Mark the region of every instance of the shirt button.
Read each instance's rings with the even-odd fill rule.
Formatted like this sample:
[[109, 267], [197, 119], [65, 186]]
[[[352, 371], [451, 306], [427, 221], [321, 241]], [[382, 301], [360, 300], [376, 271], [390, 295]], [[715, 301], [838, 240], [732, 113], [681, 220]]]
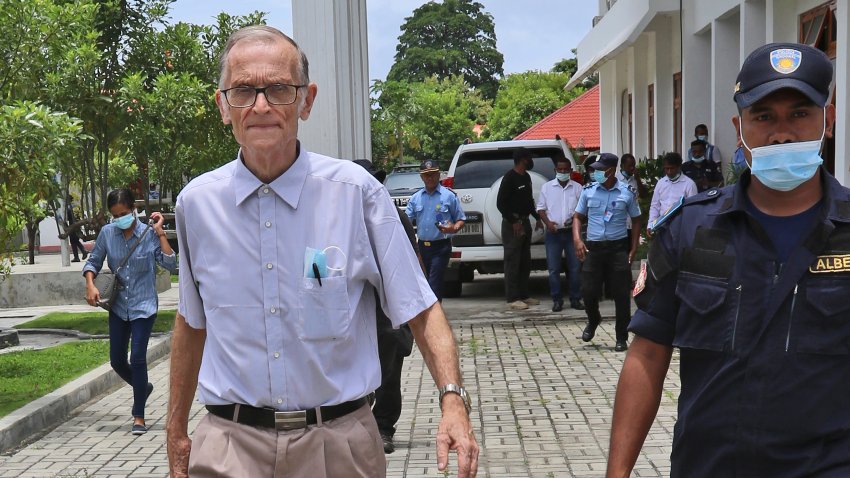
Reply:
[[274, 353], [274, 358], [279, 358], [280, 354], [277, 352]]
[[267, 188], [263, 188], [263, 192], [264, 194], [268, 194], [269, 192], [269, 188], [265, 187]]
[[270, 310], [270, 311], [272, 314], [276, 313], [276, 309], [277, 310], [275, 307], [271, 307]]
[[269, 228], [270, 226], [271, 228], [272, 223], [270, 221], [266, 221], [265, 223], [265, 227]]
[[277, 401], [278, 404], [282, 404], [283, 400], [279, 398]]
[[271, 263], [267, 263], [266, 267], [268, 268], [266, 269], [271, 269], [273, 268], [273, 264]]

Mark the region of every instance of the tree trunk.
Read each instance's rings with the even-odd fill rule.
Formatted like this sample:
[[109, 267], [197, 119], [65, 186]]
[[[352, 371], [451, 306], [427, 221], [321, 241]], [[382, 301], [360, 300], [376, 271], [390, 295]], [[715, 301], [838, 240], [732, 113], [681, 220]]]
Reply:
[[26, 222], [26, 226], [28, 237], [28, 252], [29, 264], [31, 265], [35, 264], [34, 257], [35, 240], [38, 229], [37, 225], [29, 217]]

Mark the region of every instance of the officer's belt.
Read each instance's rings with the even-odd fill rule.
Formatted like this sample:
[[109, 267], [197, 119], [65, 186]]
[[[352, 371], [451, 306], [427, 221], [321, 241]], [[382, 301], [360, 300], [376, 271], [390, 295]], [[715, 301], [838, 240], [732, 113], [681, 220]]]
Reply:
[[588, 249], [593, 250], [593, 248], [601, 248], [622, 247], [629, 244], [629, 239], [630, 238], [626, 237], [621, 239], [604, 241], [585, 241], [585, 245], [586, 245]]
[[432, 247], [442, 245], [445, 243], [450, 241], [450, 239], [446, 238], [447, 239], [431, 240], [432, 241], [418, 240], [419, 244], [425, 247]]

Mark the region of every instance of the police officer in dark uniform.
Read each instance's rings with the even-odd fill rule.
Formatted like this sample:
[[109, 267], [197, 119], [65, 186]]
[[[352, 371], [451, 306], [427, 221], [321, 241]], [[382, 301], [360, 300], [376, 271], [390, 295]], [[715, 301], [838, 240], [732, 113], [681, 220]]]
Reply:
[[[628, 326], [631, 314], [631, 262], [636, 252], [640, 231], [640, 211], [635, 192], [615, 175], [618, 159], [616, 155], [603, 152], [591, 166], [593, 182], [584, 187], [578, 200], [572, 226], [573, 241], [577, 256], [582, 263], [582, 290], [588, 322], [581, 339], [586, 342], [592, 340], [601, 321], [599, 309], [599, 298], [602, 293], [603, 283], [615, 302], [616, 326], [616, 351], [627, 350]], [[587, 223], [587, 234], [586, 241], [581, 240], [581, 231], [583, 223]], [[630, 217], [632, 225], [631, 233], [626, 227]]]
[[821, 51], [802, 44], [786, 43], [761, 46], [746, 59], [736, 80], [734, 97], [740, 113], [733, 121], [749, 167], [737, 184], [688, 197], [681, 206], [661, 220], [649, 256], [648, 272], [639, 278], [634, 290], [639, 308], [629, 327], [636, 335], [621, 372], [614, 412], [608, 468], [608, 477], [629, 475], [656, 413], [673, 347], [680, 349], [681, 393], [671, 455], [671, 477], [850, 477], [850, 300], [850, 191], [839, 184], [821, 165], [820, 151], [824, 137], [830, 137], [835, 117], [834, 106], [829, 103], [833, 65]]

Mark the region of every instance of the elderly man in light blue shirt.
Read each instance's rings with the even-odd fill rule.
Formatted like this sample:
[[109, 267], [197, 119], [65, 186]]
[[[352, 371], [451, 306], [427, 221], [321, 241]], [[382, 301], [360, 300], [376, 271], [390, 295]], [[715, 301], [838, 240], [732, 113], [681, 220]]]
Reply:
[[683, 159], [678, 153], [672, 152], [666, 154], [663, 159], [663, 166], [665, 174], [656, 185], [651, 202], [647, 230], [650, 236], [657, 220], [682, 199], [697, 194], [697, 187], [693, 180], [681, 173]]
[[[458, 451], [458, 476], [475, 477], [479, 450], [469, 420], [469, 396], [462, 386], [454, 337], [441, 308], [425, 280], [387, 190], [365, 170], [356, 164], [308, 152], [297, 140], [298, 120], [308, 120], [318, 87], [309, 81], [307, 58], [292, 39], [272, 27], [250, 26], [232, 34], [222, 53], [220, 85], [215, 97], [224, 123], [229, 124], [241, 148], [235, 160], [192, 181], [179, 195], [175, 211], [180, 250], [180, 304], [173, 335], [168, 433], [168, 452], [172, 477], [194, 476], [381, 477], [387, 473], [383, 445], [366, 397], [381, 384], [376, 337], [375, 294], [395, 327], [408, 322], [437, 385], [442, 413], [437, 435], [437, 463], [440, 470], [447, 469], [449, 449]], [[187, 434], [188, 418], [195, 387], [208, 412], [194, 431], [194, 444]]]

